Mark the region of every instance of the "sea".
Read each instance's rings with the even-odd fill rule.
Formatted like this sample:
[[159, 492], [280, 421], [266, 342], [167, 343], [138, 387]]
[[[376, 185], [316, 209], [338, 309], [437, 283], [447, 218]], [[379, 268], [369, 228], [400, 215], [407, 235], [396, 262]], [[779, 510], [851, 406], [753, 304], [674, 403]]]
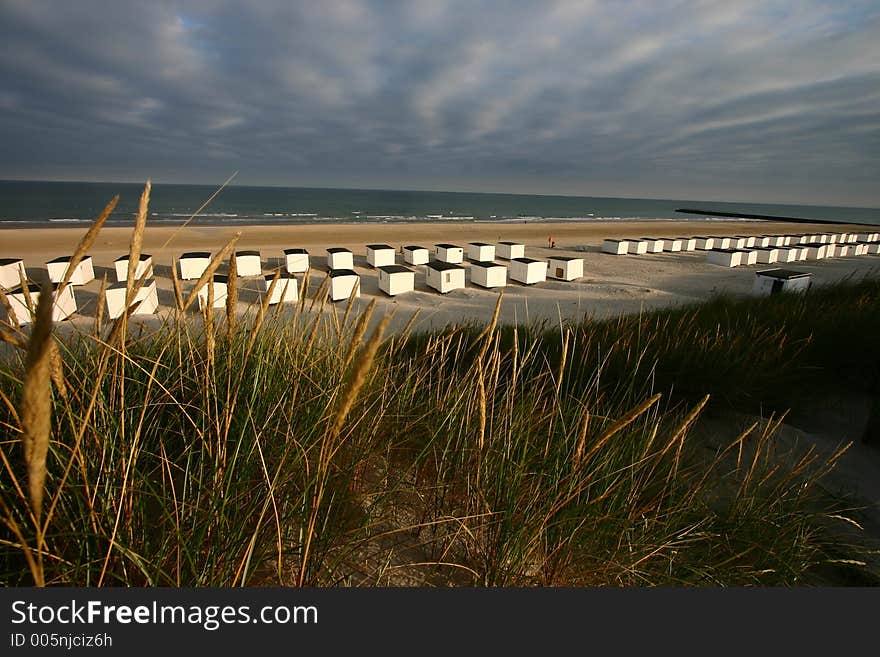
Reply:
[[[151, 192], [148, 222], [155, 225], [173, 225], [188, 222], [192, 225], [280, 225], [353, 223], [462, 222], [579, 222], [644, 220], [675, 221], [735, 220], [728, 217], [713, 217], [712, 212], [795, 217], [821, 221], [880, 225], [880, 208], [871, 208], [698, 201], [691, 199], [663, 199], [455, 192], [239, 186], [220, 187], [200, 185], [154, 184]], [[130, 183], [86, 182], [0, 181], [0, 228], [68, 226], [91, 222], [116, 194], [121, 198], [107, 225], [127, 226], [133, 223], [143, 185]], [[708, 211], [703, 215], [676, 213], [680, 208], [695, 208]]]

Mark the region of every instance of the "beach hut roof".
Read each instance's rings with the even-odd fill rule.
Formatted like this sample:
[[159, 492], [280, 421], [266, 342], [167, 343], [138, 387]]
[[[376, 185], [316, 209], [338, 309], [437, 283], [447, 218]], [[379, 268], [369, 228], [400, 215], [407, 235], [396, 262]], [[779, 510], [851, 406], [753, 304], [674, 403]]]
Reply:
[[55, 263], [68, 262], [71, 260], [72, 256], [61, 256], [49, 261], [48, 262], [47, 264]]
[[416, 245], [406, 245], [408, 246], [404, 246], [404, 250], [410, 251], [421, 250], [425, 250], [425, 247], [420, 246]]
[[404, 266], [400, 265], [385, 265], [378, 268], [388, 274], [401, 273], [412, 273], [412, 270]]
[[505, 265], [497, 263], [493, 261], [475, 261], [471, 263], [471, 267], [474, 268], [486, 269], [495, 268], [502, 268], [506, 269]]
[[469, 244], [473, 246], [483, 247], [484, 246], [489, 246], [491, 245], [486, 243], [480, 242], [470, 242]]
[[349, 269], [334, 269], [329, 272], [329, 277], [352, 276], [357, 276], [356, 271]]
[[328, 248], [327, 251], [329, 253], [351, 253], [350, 249], [338, 247], [333, 247], [335, 248]]
[[519, 245], [522, 243], [511, 241], [500, 241], [499, 244], [510, 245]]
[[745, 252], [740, 249], [736, 249], [726, 248], [728, 249], [726, 249], [716, 248], [711, 250], [715, 252], [730, 253], [741, 253]]
[[461, 248], [457, 246], [457, 245], [445, 243], [435, 244], [436, 247], [447, 249], [454, 248]]
[[192, 258], [211, 258], [211, 252], [189, 252], [181, 254], [180, 259]]
[[213, 277], [213, 281], [219, 283], [228, 283], [228, 277], [227, 275], [215, 274]]
[[[152, 257], [150, 254], [142, 253], [139, 257], [139, 261], [146, 261]], [[129, 260], [129, 255], [127, 254], [122, 256], [121, 256], [114, 260], [114, 262], [120, 262]]]
[[773, 269], [769, 270], [765, 270], [756, 272], [757, 275], [759, 275], [784, 280], [791, 280], [799, 278], [810, 277], [809, 273], [794, 270], [778, 269]]
[[[41, 285], [39, 283], [35, 283], [29, 282], [27, 286], [28, 291], [32, 293], [39, 293], [41, 289]], [[60, 283], [50, 283], [52, 291], [56, 291], [59, 287]], [[23, 291], [21, 285], [19, 285], [11, 291], [13, 293], [19, 293]]]
[[370, 244], [366, 245], [367, 248], [373, 250], [379, 250], [392, 249], [394, 248], [387, 244]]
[[[279, 280], [284, 279], [295, 279], [296, 277], [292, 274], [285, 272], [280, 272], [278, 276]], [[275, 278], [275, 274], [268, 274], [264, 276], [266, 281], [270, 281]]]
[[550, 256], [551, 261], [552, 260], [561, 261], [569, 261], [580, 260], [581, 258], [565, 256]]
[[0, 266], [3, 266], [13, 264], [20, 262], [22, 262], [22, 260], [17, 258], [3, 258], [1, 259], [0, 260]]
[[240, 251], [236, 251], [235, 254], [237, 256], [260, 256], [260, 251], [256, 250], [242, 250]]
[[456, 264], [442, 261], [431, 261], [427, 266], [437, 271], [459, 270], [464, 268]]
[[308, 254], [308, 250], [301, 248], [290, 248], [282, 250], [285, 255]]
[[525, 257], [521, 257], [519, 258], [514, 258], [513, 260], [520, 263], [529, 264], [539, 262], [541, 261]]

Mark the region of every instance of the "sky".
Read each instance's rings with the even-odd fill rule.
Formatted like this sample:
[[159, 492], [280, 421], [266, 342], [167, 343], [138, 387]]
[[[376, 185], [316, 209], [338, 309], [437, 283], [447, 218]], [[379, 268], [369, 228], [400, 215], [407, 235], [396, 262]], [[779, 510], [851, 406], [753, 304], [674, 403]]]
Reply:
[[237, 170], [234, 184], [498, 192], [775, 202], [880, 207], [880, 3], [875, 0], [558, 0], [505, 1], [379, 0], [194, 0], [190, 2], [117, 0], [0, 0], [0, 178], [219, 184]]

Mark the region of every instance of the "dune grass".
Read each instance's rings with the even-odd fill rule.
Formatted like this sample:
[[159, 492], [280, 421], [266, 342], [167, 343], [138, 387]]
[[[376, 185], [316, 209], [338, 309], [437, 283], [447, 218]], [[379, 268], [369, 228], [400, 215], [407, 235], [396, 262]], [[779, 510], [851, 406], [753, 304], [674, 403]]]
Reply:
[[[775, 440], [776, 421], [763, 422], [711, 449], [693, 437], [693, 428], [708, 405], [786, 403], [779, 391], [805, 375], [826, 384], [869, 385], [878, 363], [857, 350], [877, 334], [880, 284], [865, 282], [798, 296], [745, 301], [717, 300], [701, 306], [559, 327], [461, 327], [433, 333], [385, 335], [385, 321], [371, 321], [374, 305], [361, 315], [345, 310], [325, 312], [326, 289], [285, 313], [258, 303], [245, 315], [188, 309], [204, 279], [187, 292], [175, 280], [177, 304], [161, 329], [143, 336], [130, 330], [127, 314], [89, 332], [58, 341], [40, 310], [28, 336], [9, 324], [0, 328], [16, 352], [0, 364], [0, 453], [2, 457], [0, 576], [4, 585], [148, 586], [345, 585], [389, 584], [507, 586], [789, 585], [835, 583], [841, 569], [861, 572], [859, 545], [843, 544], [836, 527], [853, 525], [842, 502], [827, 497], [819, 482], [837, 458], [784, 461]], [[47, 377], [46, 337], [58, 350], [56, 377]], [[44, 465], [29, 446], [44, 434]], [[841, 340], [855, 349], [841, 355]], [[143, 281], [132, 281], [132, 300]]]

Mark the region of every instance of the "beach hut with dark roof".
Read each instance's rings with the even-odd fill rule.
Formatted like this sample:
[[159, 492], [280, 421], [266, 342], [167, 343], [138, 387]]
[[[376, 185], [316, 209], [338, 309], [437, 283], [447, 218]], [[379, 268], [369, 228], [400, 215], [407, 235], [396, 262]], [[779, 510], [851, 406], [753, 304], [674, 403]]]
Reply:
[[495, 260], [495, 245], [479, 242], [470, 242], [468, 245], [468, 257], [471, 261], [478, 262], [490, 262]]
[[[159, 308], [156, 280], [145, 280], [144, 283], [135, 295], [132, 305], [138, 304], [131, 315], [145, 315], [154, 314]], [[125, 313], [126, 305], [127, 283], [120, 282], [107, 288], [105, 292], [105, 301], [109, 318], [116, 319]]]
[[415, 272], [408, 268], [401, 265], [392, 264], [378, 267], [378, 281], [379, 289], [391, 296], [414, 291]]
[[407, 264], [414, 265], [420, 265], [427, 264], [430, 259], [430, 253], [427, 248], [417, 245], [408, 245], [403, 247], [404, 260]]
[[327, 248], [327, 266], [332, 270], [338, 269], [347, 270], [353, 270], [353, 253], [348, 249], [339, 247]]
[[661, 253], [664, 249], [665, 240], [663, 238], [649, 237], [642, 237], [641, 241], [646, 243], [647, 247], [647, 253]]
[[[149, 278], [153, 278], [153, 262], [151, 254], [141, 253], [138, 262], [134, 272], [134, 280], [139, 281], [142, 277]], [[129, 262], [129, 255], [127, 254], [114, 260], [114, 265], [117, 281], [121, 283], [127, 281]]]
[[289, 248], [283, 250], [286, 271], [291, 274], [296, 273], [303, 273], [308, 271], [310, 265], [309, 258], [309, 254], [307, 250], [302, 248]]
[[386, 244], [370, 244], [366, 246], [366, 259], [368, 264], [376, 268], [395, 264], [395, 252], [394, 248]]
[[757, 255], [757, 262], [763, 264], [772, 264], [778, 261], [779, 257], [779, 249], [770, 247], [765, 248], [761, 247], [755, 249]]
[[471, 282], [485, 288], [490, 288], [505, 287], [507, 283], [507, 266], [493, 262], [475, 262], [471, 264]]
[[753, 293], [760, 296], [767, 296], [787, 292], [803, 292], [809, 289], [811, 276], [809, 273], [779, 268], [757, 271], [753, 288]]
[[204, 308], [208, 302], [209, 285], [212, 285], [213, 303], [213, 309], [225, 307], [228, 294], [228, 276], [224, 275], [214, 274], [211, 280], [200, 288], [197, 294], [199, 307]]
[[235, 257], [236, 271], [237, 275], [242, 277], [255, 276], [262, 276], [262, 264], [260, 251], [254, 250], [243, 250], [241, 251], [236, 251], [234, 257]]
[[510, 241], [501, 241], [497, 243], [496, 250], [497, 257], [507, 260], [510, 260], [517, 257], [524, 257], [525, 251], [525, 247], [522, 243]]
[[353, 296], [356, 298], [360, 296], [360, 280], [358, 275], [353, 269], [339, 268], [334, 268], [327, 274], [330, 280], [328, 293], [331, 301], [335, 301], [346, 300]]
[[[624, 255], [629, 252], [630, 244], [630, 240], [622, 239], [612, 239], [604, 239], [601, 248], [601, 252], [617, 255]], [[516, 257], [524, 257], [523, 255], [515, 256]]]
[[664, 250], [670, 252], [678, 252], [682, 251], [683, 247], [683, 240], [680, 238], [668, 238], [664, 240]]
[[553, 256], [548, 259], [548, 267], [549, 275], [557, 280], [570, 281], [583, 277], [583, 258], [560, 256]]
[[181, 280], [191, 280], [200, 278], [210, 264], [211, 256], [211, 252], [188, 252], [180, 255], [178, 259], [178, 269]]
[[742, 261], [742, 256], [743, 252], [737, 249], [725, 248], [726, 249], [718, 248], [707, 251], [706, 261], [709, 263], [730, 268], [739, 266]]
[[288, 273], [279, 276], [274, 288], [272, 288], [272, 283], [275, 278], [275, 274], [268, 274], [263, 277], [264, 289], [267, 294], [272, 290], [271, 295], [268, 300], [268, 305], [275, 305], [281, 303], [296, 302], [298, 299], [298, 282], [295, 276]]
[[807, 259], [824, 259], [827, 254], [827, 246], [822, 243], [811, 243], [807, 249]]
[[696, 250], [710, 250], [716, 247], [715, 240], [716, 238], [709, 236], [696, 236]]
[[464, 256], [463, 248], [452, 244], [442, 243], [440, 244], [435, 244], [435, 256], [438, 261], [454, 264], [462, 263]]
[[[77, 304], [73, 290], [73, 286], [69, 285], [65, 286], [64, 290], [59, 292], [60, 284], [52, 283], [53, 304], [52, 315], [53, 321], [61, 321], [67, 319], [77, 311]], [[32, 319], [31, 311], [28, 306], [27, 295], [19, 284], [19, 287], [6, 294], [11, 308], [14, 313], [19, 325], [30, 323]], [[27, 291], [34, 305], [35, 312], [41, 293], [41, 286], [34, 283], [27, 283]], [[13, 321], [10, 316], [8, 321]]]
[[27, 278], [23, 260], [15, 258], [5, 258], [0, 260], [0, 287], [6, 290], [10, 290], [21, 285], [21, 280]]
[[[70, 285], [83, 285], [95, 279], [92, 256], [84, 256], [77, 265], [69, 281]], [[72, 260], [72, 256], [63, 256], [54, 259], [46, 263], [50, 281], [53, 283], [61, 283]]]
[[460, 289], [465, 287], [465, 269], [460, 265], [440, 260], [436, 260], [428, 263], [426, 272], [427, 274], [427, 285], [439, 292], [444, 294], [456, 289]]
[[510, 261], [510, 279], [528, 285], [530, 285], [546, 281], [548, 262], [523, 257], [525, 258], [516, 258]]
[[647, 254], [649, 247], [649, 242], [640, 238], [635, 240], [629, 240], [629, 246], [628, 253], [634, 255]]

